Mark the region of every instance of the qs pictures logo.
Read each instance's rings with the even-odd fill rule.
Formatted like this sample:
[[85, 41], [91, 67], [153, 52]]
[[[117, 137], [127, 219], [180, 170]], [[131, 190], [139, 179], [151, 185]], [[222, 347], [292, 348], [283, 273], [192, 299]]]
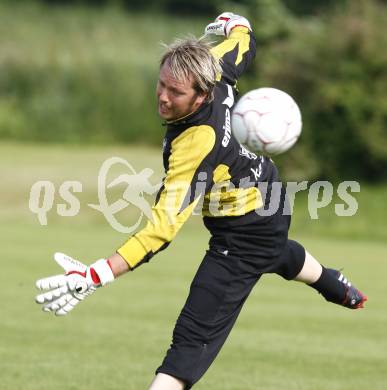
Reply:
[[[97, 188], [98, 204], [87, 203], [88, 207], [102, 213], [112, 228], [119, 232], [128, 234], [136, 230], [141, 223], [144, 217], [152, 220], [151, 206], [144, 196], [144, 194], [152, 195], [156, 193], [160, 187], [160, 184], [154, 185], [149, 181], [154, 172], [151, 168], [146, 168], [137, 173], [130, 163], [124, 159], [119, 157], [111, 157], [103, 162], [98, 174], [97, 183]], [[29, 204], [30, 211], [36, 214], [41, 225], [48, 225], [47, 214], [54, 206], [54, 201], [56, 189], [54, 184], [50, 181], [38, 181], [31, 186]], [[78, 181], [65, 181], [59, 187], [58, 191], [59, 195], [65, 203], [57, 203], [56, 210], [58, 215], [66, 217], [75, 216], [79, 214], [81, 207], [80, 201], [74, 194], [83, 192], [83, 184]], [[136, 221], [129, 226], [120, 222], [116, 216], [116, 214], [125, 209], [133, 206], [139, 211], [139, 215]], [[110, 203], [108, 199], [113, 197], [108, 193], [112, 191], [113, 187], [122, 186], [122, 184], [126, 187], [120, 198]], [[107, 180], [113, 168], [119, 167], [120, 171], [125, 170], [125, 172], [111, 180]]]

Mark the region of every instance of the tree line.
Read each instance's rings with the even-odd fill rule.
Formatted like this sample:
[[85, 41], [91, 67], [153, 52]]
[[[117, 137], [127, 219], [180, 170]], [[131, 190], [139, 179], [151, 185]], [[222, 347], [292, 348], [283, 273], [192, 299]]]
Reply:
[[[186, 32], [202, 33], [204, 25], [221, 10], [221, 2], [171, 0], [142, 2], [127, 0], [45, 0], [39, 3], [25, 0], [17, 4], [4, 2], [0, 7], [0, 138], [45, 142], [94, 143], [132, 143], [139, 142], [160, 145], [163, 133], [156, 111], [154, 90], [157, 77], [158, 42]], [[343, 1], [245, 0], [236, 2], [231, 10], [246, 15], [252, 23], [258, 44], [257, 58], [247, 74], [240, 81], [239, 87], [242, 93], [265, 85], [284, 90], [294, 97], [301, 109], [303, 117], [303, 134], [296, 147], [276, 159], [288, 178], [364, 179], [370, 182], [384, 182], [387, 178], [387, 20], [387, 7], [384, 1], [370, 0]], [[189, 7], [202, 16], [186, 15]]]

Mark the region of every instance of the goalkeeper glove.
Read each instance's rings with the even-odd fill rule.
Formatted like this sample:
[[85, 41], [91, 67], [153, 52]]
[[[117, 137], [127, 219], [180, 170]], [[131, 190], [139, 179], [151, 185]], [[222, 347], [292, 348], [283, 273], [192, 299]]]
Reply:
[[205, 28], [205, 35], [212, 34], [218, 35], [222, 35], [228, 37], [233, 28], [238, 27], [245, 27], [252, 31], [250, 24], [247, 19], [241, 16], [237, 15], [230, 12], [224, 12], [217, 17], [213, 23], [208, 24]]
[[36, 282], [36, 287], [41, 290], [49, 290], [36, 296], [36, 302], [43, 305], [43, 310], [47, 312], [53, 312], [59, 316], [65, 315], [69, 312], [80, 302], [90, 295], [93, 294], [98, 287], [106, 285], [114, 280], [114, 275], [107, 260], [101, 259], [97, 261], [88, 267], [84, 264], [62, 253], [55, 253], [54, 258], [57, 263], [64, 269], [65, 274], [53, 276], [41, 279]]

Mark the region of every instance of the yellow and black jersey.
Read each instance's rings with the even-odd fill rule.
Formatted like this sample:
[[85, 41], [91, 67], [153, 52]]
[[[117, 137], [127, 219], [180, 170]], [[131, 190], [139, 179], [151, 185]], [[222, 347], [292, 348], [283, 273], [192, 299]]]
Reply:
[[132, 268], [149, 259], [156, 253], [165, 248], [173, 239], [183, 224], [194, 211], [202, 213], [206, 227], [210, 230], [223, 226], [232, 228], [234, 220], [239, 226], [250, 223], [260, 217], [253, 211], [262, 207], [264, 202], [263, 197], [258, 187], [259, 182], [272, 182], [276, 175], [276, 169], [269, 158], [251, 153], [237, 142], [231, 131], [231, 111], [236, 98], [235, 84], [237, 80], [255, 56], [255, 41], [253, 35], [245, 27], [236, 27], [229, 37], [212, 49], [212, 54], [221, 60], [222, 70], [215, 87], [213, 101], [205, 103], [195, 112], [179, 120], [167, 123], [167, 129], [163, 144], [163, 161], [166, 175], [156, 198], [152, 211], [153, 221], [148, 221], [146, 227], [130, 238], [118, 251]]

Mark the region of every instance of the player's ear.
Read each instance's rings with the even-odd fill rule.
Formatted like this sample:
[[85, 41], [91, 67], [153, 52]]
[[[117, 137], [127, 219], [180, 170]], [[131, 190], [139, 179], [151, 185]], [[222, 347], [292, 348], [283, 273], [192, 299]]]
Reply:
[[196, 102], [198, 106], [202, 104], [207, 98], [208, 97], [208, 93], [202, 92], [201, 92], [197, 94]]

